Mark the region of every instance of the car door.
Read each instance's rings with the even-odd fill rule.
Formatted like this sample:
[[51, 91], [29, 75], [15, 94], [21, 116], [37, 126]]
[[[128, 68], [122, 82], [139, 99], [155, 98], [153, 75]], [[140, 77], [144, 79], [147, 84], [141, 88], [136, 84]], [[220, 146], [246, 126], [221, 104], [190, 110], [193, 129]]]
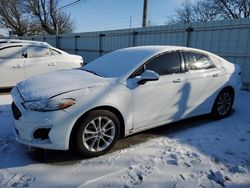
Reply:
[[51, 49], [51, 50], [53, 54], [53, 56], [51, 56], [51, 62], [54, 62], [55, 66], [53, 67], [57, 70], [67, 69], [72, 68], [72, 64], [74, 60], [70, 58], [70, 55], [63, 54], [60, 52], [54, 49]]
[[187, 92], [188, 96], [186, 110], [182, 116], [192, 116], [201, 114], [209, 112], [211, 105], [214, 101], [214, 95], [220, 88], [222, 86], [225, 79], [224, 76], [224, 70], [217, 68], [207, 54], [196, 52], [183, 52], [184, 57], [186, 64], [187, 70], [186, 75], [187, 81], [187, 85], [189, 85], [189, 88]]
[[0, 51], [0, 88], [9, 87], [15, 86], [17, 82], [24, 80], [24, 59], [22, 55], [23, 50], [22, 45], [12, 45], [14, 46], [9, 46], [1, 48]]
[[159, 80], [147, 82], [142, 85], [136, 85], [132, 92], [133, 100], [134, 127], [136, 129], [146, 127], [152, 127], [165, 122], [173, 121], [179, 118], [183, 111], [183, 103], [185, 100], [185, 81], [186, 83], [185, 75], [182, 71], [181, 66], [181, 58], [179, 52], [168, 52], [160, 55], [154, 58], [143, 66], [143, 70], [152, 70], [159, 74], [160, 76]]
[[25, 63], [25, 78], [28, 78], [32, 76], [44, 73], [50, 72], [56, 70], [56, 62], [53, 61], [53, 57], [54, 55], [50, 48], [41, 46], [33, 46], [28, 45], [26, 48], [27, 57]]

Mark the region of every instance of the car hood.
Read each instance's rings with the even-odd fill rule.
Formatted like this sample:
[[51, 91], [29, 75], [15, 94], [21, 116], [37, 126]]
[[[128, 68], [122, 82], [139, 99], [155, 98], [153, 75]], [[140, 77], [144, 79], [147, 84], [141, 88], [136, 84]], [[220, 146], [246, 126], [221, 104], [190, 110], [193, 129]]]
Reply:
[[17, 84], [17, 88], [21, 95], [24, 101], [28, 101], [39, 100], [52, 97], [58, 95], [72, 91], [87, 88], [105, 85], [116, 79], [105, 78], [98, 76], [80, 69], [74, 69], [70, 70], [66, 70], [58, 71], [53, 72], [32, 77]]

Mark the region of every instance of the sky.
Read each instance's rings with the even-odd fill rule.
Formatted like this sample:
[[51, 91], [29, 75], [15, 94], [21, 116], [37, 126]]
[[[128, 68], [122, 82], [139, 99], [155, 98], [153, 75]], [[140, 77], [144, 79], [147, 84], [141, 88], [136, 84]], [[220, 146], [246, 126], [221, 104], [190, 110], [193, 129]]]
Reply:
[[[62, 9], [70, 14], [75, 23], [75, 27], [74, 31], [77, 32], [95, 31], [128, 28], [130, 28], [130, 16], [131, 18], [131, 27], [141, 27], [142, 20], [143, 4], [143, 0], [88, 0], [84, 1], [83, 1], [74, 6], [67, 8]], [[173, 15], [175, 10], [185, 0], [148, 0], [148, 19], [151, 25], [163, 25], [167, 21], [168, 17]], [[63, 0], [59, 3], [63, 6], [75, 1], [73, 0]]]
[[[61, 10], [66, 12], [71, 15], [71, 17], [74, 22], [74, 32], [78, 33], [81, 32], [98, 31], [118, 29], [130, 28], [130, 18], [131, 20], [131, 28], [141, 27], [142, 22], [143, 4], [143, 0], [81, 0], [80, 2], [74, 5], [67, 8], [62, 8]], [[156, 25], [164, 25], [167, 21], [169, 17], [174, 15], [175, 10], [179, 7], [184, 0], [148, 0], [148, 18], [151, 26]], [[59, 7], [62, 7], [77, 0], [59, 0]], [[0, 29], [0, 34], [8, 35], [8, 31], [4, 29]]]

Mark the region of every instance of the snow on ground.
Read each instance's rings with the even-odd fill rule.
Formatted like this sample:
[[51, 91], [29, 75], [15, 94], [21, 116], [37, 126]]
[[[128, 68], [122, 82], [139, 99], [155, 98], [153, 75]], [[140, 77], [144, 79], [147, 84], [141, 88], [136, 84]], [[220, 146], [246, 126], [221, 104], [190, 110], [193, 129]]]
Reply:
[[[119, 141], [118, 145], [125, 145], [132, 140], [143, 140], [138, 143], [129, 144], [121, 149], [116, 149], [108, 154], [96, 158], [90, 159], [71, 158], [67, 152], [55, 152], [47, 156], [48, 162], [43, 162], [32, 159], [24, 146], [15, 142], [12, 132], [12, 127], [10, 107], [11, 100], [9, 95], [0, 95], [0, 187], [92, 187], [96, 188], [103, 187], [166, 187], [175, 188], [188, 187], [192, 188], [199, 187], [205, 188], [216, 187], [250, 187], [250, 104], [250, 93], [241, 90], [239, 100], [235, 107], [234, 113], [228, 118], [221, 120], [212, 120], [208, 117], [200, 117], [175, 123], [142, 133], [130, 137]], [[53, 163], [48, 161], [53, 158]]]

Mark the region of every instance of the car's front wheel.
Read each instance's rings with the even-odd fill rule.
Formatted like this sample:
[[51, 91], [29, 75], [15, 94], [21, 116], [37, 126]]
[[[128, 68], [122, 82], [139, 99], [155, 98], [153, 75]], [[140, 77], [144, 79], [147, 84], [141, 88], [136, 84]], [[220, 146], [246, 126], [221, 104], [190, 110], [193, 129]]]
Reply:
[[214, 103], [212, 111], [212, 115], [216, 118], [220, 119], [225, 117], [229, 115], [232, 109], [233, 104], [234, 100], [234, 94], [233, 90], [229, 89], [225, 88], [227, 89], [223, 89], [218, 95]]
[[89, 113], [80, 125], [80, 126], [76, 134], [76, 142], [77, 150], [82, 154], [88, 157], [93, 157], [101, 155], [109, 151], [116, 142], [119, 136], [120, 132], [120, 124], [119, 120], [116, 115], [109, 111], [105, 110], [97, 110]]

